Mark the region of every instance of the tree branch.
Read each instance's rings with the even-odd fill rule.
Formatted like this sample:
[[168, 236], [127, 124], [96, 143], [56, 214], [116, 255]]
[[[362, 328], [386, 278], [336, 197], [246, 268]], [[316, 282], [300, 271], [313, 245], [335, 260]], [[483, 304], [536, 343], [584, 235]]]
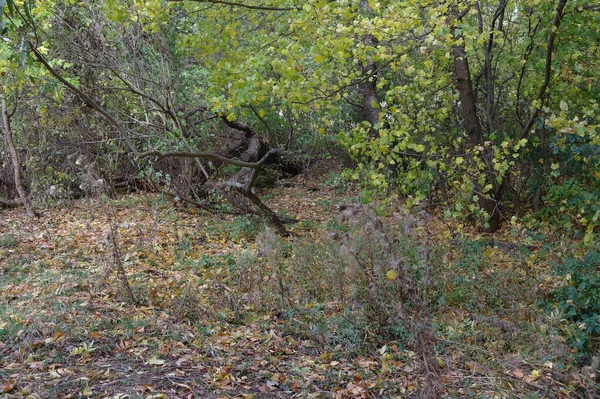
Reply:
[[144, 158], [154, 156], [160, 159], [169, 157], [190, 158], [205, 158], [224, 163], [236, 166], [254, 169], [258, 169], [265, 163], [269, 156], [275, 153], [283, 151], [283, 148], [277, 148], [270, 151], [257, 162], [246, 162], [228, 158], [214, 153], [206, 152], [183, 152], [179, 151], [171, 152], [162, 152], [154, 150], [143, 152], [137, 154], [138, 158]]
[[119, 132], [134, 155], [139, 156], [139, 152], [131, 140], [124, 127], [107, 112], [103, 107], [82, 91], [69, 82], [63, 77], [51, 66], [49, 64], [45, 58], [30, 41], [28, 44], [35, 58], [43, 65], [46, 70], [70, 90], [74, 92], [89, 106], [98, 112]]
[[173, 115], [171, 115], [171, 111], [166, 108], [162, 103], [153, 97], [137, 89], [128, 81], [122, 76], [113, 68], [109, 67], [110, 71], [126, 86], [128, 90], [137, 95], [148, 100], [156, 105], [163, 112], [170, 115], [173, 119]]
[[559, 0], [549, 36], [548, 35], [546, 58], [544, 82], [541, 87], [537, 98], [540, 100], [540, 105], [533, 110], [527, 123], [521, 132], [520, 138], [522, 139], [527, 137], [533, 125], [541, 110], [542, 103], [546, 96], [546, 91], [550, 83], [552, 70], [552, 55], [557, 32], [560, 26], [564, 13], [564, 9], [568, 0]]
[[171, 2], [180, 2], [189, 1], [201, 3], [220, 4], [234, 7], [238, 7], [257, 10], [272, 11], [296, 11], [300, 9], [299, 7], [278, 7], [272, 6], [252, 5], [236, 2], [227, 1], [219, 0], [168, 0]]

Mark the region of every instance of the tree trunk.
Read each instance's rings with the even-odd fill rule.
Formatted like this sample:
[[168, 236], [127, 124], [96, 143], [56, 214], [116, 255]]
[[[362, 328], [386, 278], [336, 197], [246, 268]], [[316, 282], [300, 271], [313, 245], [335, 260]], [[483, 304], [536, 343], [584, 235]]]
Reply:
[[[460, 94], [460, 99], [463, 112], [464, 123], [467, 133], [467, 140], [466, 142], [468, 149], [473, 150], [480, 146], [482, 139], [482, 131], [476, 108], [476, 99], [470, 73], [468, 60], [463, 42], [460, 41], [453, 46], [453, 55], [457, 88]], [[500, 215], [498, 207], [498, 200], [502, 190], [497, 190], [499, 195], [494, 198], [486, 197], [482, 192], [482, 188], [475, 177], [473, 184], [478, 197], [478, 204], [487, 214], [487, 225], [483, 229], [488, 232], [494, 232], [498, 230], [500, 225]], [[485, 163], [486, 154], [482, 154]]]
[[[359, 92], [361, 96], [364, 120], [370, 124], [370, 132], [372, 137], [378, 137], [380, 125], [380, 103], [377, 92], [377, 78], [376, 74], [377, 66], [368, 55], [366, 63], [362, 71], [363, 81], [359, 85]], [[377, 40], [371, 35], [364, 35], [363, 40], [365, 46], [373, 47], [377, 45]], [[367, 0], [361, 0], [359, 6], [363, 10], [367, 12], [371, 10]]]
[[17, 151], [14, 144], [12, 131], [10, 126], [10, 122], [5, 99], [1, 100], [2, 123], [4, 130], [6, 142], [12, 162], [14, 171], [14, 179], [16, 188], [21, 201], [24, 206], [29, 217], [34, 218], [37, 216], [33, 209], [22, 183], [21, 167]]

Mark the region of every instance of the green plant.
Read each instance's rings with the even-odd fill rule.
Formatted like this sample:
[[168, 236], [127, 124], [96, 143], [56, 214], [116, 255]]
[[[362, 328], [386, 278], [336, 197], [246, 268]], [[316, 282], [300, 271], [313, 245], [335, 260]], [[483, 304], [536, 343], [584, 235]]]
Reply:
[[7, 233], [0, 236], [0, 247], [7, 248], [15, 248], [18, 246], [19, 242], [16, 236], [12, 235], [14, 234]]
[[343, 173], [339, 171], [330, 171], [327, 178], [323, 184], [323, 186], [335, 189], [340, 192], [345, 192], [348, 188], [349, 184], [347, 179], [345, 179]]
[[298, 224], [298, 228], [305, 230], [314, 230], [318, 227], [318, 223], [315, 220], [311, 219], [306, 219], [308, 220], [303, 220]]
[[584, 242], [589, 245], [597, 238], [598, 221], [600, 217], [600, 195], [598, 191], [600, 185], [585, 186], [581, 182], [574, 178], [570, 178], [550, 187], [547, 194], [544, 199], [547, 203], [545, 207], [537, 213], [544, 219], [557, 224], [568, 233], [574, 236], [584, 235]]
[[252, 215], [245, 215], [243, 216], [232, 219], [227, 228], [227, 232], [230, 238], [235, 241], [239, 241], [240, 239], [244, 239], [253, 238], [259, 231], [261, 227], [261, 220], [256, 217]]
[[550, 298], [539, 304], [549, 310], [557, 309], [562, 313], [567, 324], [563, 326], [562, 332], [570, 342], [573, 347], [582, 352], [592, 351], [594, 339], [600, 336], [600, 278], [600, 251], [588, 251], [583, 258], [570, 257], [566, 259], [556, 269], [557, 276], [562, 277], [564, 285], [560, 286], [551, 293]]

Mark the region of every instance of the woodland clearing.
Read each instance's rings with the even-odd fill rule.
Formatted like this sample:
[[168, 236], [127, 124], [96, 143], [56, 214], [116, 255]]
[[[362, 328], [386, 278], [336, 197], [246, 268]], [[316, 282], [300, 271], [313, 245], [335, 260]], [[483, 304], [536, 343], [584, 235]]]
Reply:
[[[334, 302], [298, 304], [310, 311], [304, 314], [289, 307], [266, 309], [252, 299], [257, 288], [244, 285], [241, 259], [248, 253], [259, 268], [266, 261], [256, 254], [257, 220], [223, 215], [210, 215], [176, 205], [157, 194], [132, 194], [114, 199], [88, 198], [45, 209], [38, 220], [29, 220], [21, 210], [3, 210], [0, 225], [0, 310], [0, 375], [4, 397], [225, 398], [280, 398], [295, 397], [376, 398], [413, 397], [422, 383], [417, 357], [404, 341], [374, 342], [366, 337], [351, 338], [349, 332], [329, 326], [326, 321], [339, 317], [343, 306]], [[551, 272], [551, 264], [561, 254], [548, 250], [552, 237], [512, 227], [490, 242], [473, 228], [451, 234], [452, 227], [436, 216], [432, 222], [434, 246], [445, 249], [443, 277], [438, 276], [447, 299], [435, 304], [434, 322], [440, 375], [446, 397], [594, 397], [593, 381], [579, 368], [557, 331], [560, 320], [553, 320], [535, 304], [553, 284], [562, 284]], [[320, 241], [332, 229], [338, 203], [356, 200], [352, 191], [328, 187], [299, 175], [289, 187], [276, 188], [266, 195], [268, 205], [281, 214], [288, 214], [299, 220], [291, 228], [294, 240]], [[120, 257], [138, 305], [125, 303], [107, 240], [111, 223], [116, 227]], [[316, 290], [329, 281], [312, 281]]]

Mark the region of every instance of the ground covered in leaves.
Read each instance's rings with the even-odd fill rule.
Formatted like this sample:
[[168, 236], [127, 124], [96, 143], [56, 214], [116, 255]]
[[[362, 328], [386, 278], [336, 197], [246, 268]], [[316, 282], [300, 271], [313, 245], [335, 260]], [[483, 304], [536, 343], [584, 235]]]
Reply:
[[[0, 223], [0, 385], [3, 397], [220, 398], [401, 398], [416, 395], [422, 382], [415, 353], [404, 342], [394, 341], [357, 345], [350, 350], [344, 341], [319, 330], [320, 326], [279, 308], [258, 307], [251, 286], [244, 286], [245, 275], [239, 269], [259, 270], [261, 257], [254, 242], [262, 223], [254, 217], [213, 215], [183, 207], [155, 194], [135, 194], [115, 199], [89, 198], [42, 209], [39, 220], [29, 221], [21, 210], [1, 210]], [[556, 281], [546, 268], [554, 255], [547, 250], [545, 239], [513, 227], [490, 239], [435, 218], [434, 224], [436, 244], [444, 248], [442, 278], [434, 317], [441, 379], [446, 397], [589, 397], [596, 391], [577, 363], [566, 361], [572, 354], [556, 332], [556, 327], [535, 304]], [[289, 187], [276, 188], [265, 194], [266, 202], [279, 213], [298, 220], [289, 226], [296, 239], [320, 240], [335, 221], [336, 204], [356, 200], [350, 192], [297, 178]], [[123, 264], [137, 304], [126, 303], [123, 284], [115, 272], [115, 261]], [[319, 308], [325, 318], [336, 316], [337, 303], [307, 304], [307, 308]], [[112, 227], [117, 232], [118, 260], [107, 238]]]

